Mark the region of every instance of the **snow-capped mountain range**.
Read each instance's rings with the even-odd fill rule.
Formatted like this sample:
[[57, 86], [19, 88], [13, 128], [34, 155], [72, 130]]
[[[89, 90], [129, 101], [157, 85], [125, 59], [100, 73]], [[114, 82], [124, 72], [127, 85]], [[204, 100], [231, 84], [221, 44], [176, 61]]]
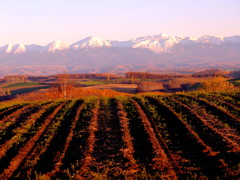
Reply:
[[43, 52], [45, 51], [52, 52], [64, 50], [74, 50], [86, 48], [112, 47], [127, 48], [145, 48], [158, 53], [171, 51], [171, 48], [178, 44], [190, 44], [203, 43], [210, 44], [233, 43], [240, 43], [240, 36], [222, 37], [224, 36], [208, 36], [208, 35], [197, 38], [195, 37], [172, 36], [167, 34], [161, 34], [159, 35], [149, 36], [134, 38], [128, 41], [116, 41], [104, 40], [100, 38], [91, 36], [81, 40], [69, 45], [59, 40], [54, 41], [45, 46], [35, 45], [37, 44], [30, 45], [18, 44], [14, 44], [10, 43], [0, 48], [0, 52], [8, 54], [19, 54], [34, 51]]
[[[16, 73], [33, 73], [33, 70], [40, 69], [44, 66], [48, 66], [44, 70], [44, 72], [40, 71], [39, 74], [50, 74], [53, 72], [46, 70], [52, 66], [57, 70], [61, 65], [62, 68], [76, 73], [81, 72], [97, 72], [135, 70], [149, 70], [154, 69], [156, 70], [163, 67], [202, 67], [213, 66], [215, 65], [227, 69], [237, 69], [240, 65], [240, 36], [222, 37], [224, 36], [208, 36], [208, 35], [196, 38], [197, 37], [181, 36], [174, 36], [166, 34], [157, 35], [134, 38], [127, 41], [118, 41], [106, 40], [96, 37], [88, 37], [71, 44], [67, 44], [58, 40], [52, 42], [45, 46], [41, 46], [36, 44], [29, 45], [19, 44], [10, 44], [0, 47], [0, 72], [6, 72], [3, 74]], [[17, 71], [13, 70], [17, 68]]]

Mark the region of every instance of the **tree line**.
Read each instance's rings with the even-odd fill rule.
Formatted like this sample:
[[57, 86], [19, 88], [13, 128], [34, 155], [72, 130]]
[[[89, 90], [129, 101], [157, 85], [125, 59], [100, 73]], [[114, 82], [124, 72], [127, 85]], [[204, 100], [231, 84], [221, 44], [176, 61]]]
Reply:
[[58, 74], [53, 77], [59, 78], [63, 78], [76, 79], [105, 79], [109, 78], [114, 79], [121, 78], [123, 77], [114, 74], [102, 73], [89, 73], [73, 74], [69, 74], [65, 73], [67, 74]]
[[219, 69], [208, 69], [210, 70], [201, 71], [196, 73], [190, 74], [172, 74], [156, 73], [138, 72], [127, 72], [125, 75], [126, 78], [144, 79], [164, 79], [171, 78], [194, 77], [217, 77], [221, 76], [226, 78], [229, 72], [228, 71], [224, 71]]

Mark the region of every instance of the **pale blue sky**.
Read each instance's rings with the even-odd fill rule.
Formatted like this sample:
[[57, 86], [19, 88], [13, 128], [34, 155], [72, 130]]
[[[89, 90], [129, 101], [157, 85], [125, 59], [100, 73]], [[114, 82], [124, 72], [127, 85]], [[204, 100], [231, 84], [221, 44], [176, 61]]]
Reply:
[[221, 35], [225, 36], [240, 35], [240, 0], [0, 0], [0, 46], [10, 43], [19, 43], [30, 44], [34, 43], [44, 45], [54, 40], [60, 40], [69, 44], [88, 36], [96, 36], [104, 39], [117, 40], [127, 40], [134, 37], [164, 33], [175, 35], [189, 35], [193, 36], [210, 35]]

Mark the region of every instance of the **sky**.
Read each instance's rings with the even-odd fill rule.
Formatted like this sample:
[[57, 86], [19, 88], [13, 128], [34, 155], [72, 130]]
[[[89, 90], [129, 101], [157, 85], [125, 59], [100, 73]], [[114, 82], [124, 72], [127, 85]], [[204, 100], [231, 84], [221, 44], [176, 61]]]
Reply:
[[73, 43], [88, 36], [95, 36], [107, 40], [128, 40], [132, 38], [149, 35], [156, 35], [162, 33], [166, 33], [171, 35], [192, 36], [198, 37], [204, 35], [220, 35], [225, 36], [240, 35], [240, 0], [0, 0], [0, 46], [10, 43], [36, 44], [45, 45], [55, 40], [60, 40], [68, 44]]

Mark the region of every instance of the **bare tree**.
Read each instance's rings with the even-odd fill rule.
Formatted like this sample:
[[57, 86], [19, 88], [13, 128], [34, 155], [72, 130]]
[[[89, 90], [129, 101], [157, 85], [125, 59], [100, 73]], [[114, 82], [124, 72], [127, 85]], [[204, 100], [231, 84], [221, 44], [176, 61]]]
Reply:
[[65, 71], [65, 73], [57, 75], [58, 79], [58, 82], [60, 86], [60, 89], [63, 94], [63, 98], [66, 99], [67, 97], [67, 89], [69, 77], [69, 73], [68, 75]]

